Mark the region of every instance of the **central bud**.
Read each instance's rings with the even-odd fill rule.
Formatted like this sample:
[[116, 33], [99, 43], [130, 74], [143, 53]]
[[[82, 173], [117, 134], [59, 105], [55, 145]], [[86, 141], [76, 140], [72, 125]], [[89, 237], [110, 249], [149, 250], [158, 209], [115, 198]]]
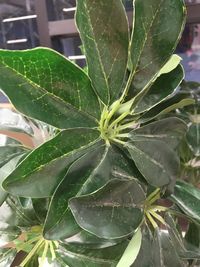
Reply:
[[104, 109], [102, 113], [101, 118], [99, 125], [99, 131], [100, 129], [102, 139], [104, 139], [107, 144], [110, 144], [111, 141], [118, 142], [118, 143], [121, 142], [122, 143], [119, 138], [120, 138], [125, 135], [124, 134], [120, 134], [121, 131], [125, 129], [121, 124], [124, 118], [128, 116], [130, 114], [129, 112], [125, 112], [121, 114], [118, 114], [118, 111], [121, 105], [119, 100], [110, 105], [112, 106], [110, 107], [104, 107]]

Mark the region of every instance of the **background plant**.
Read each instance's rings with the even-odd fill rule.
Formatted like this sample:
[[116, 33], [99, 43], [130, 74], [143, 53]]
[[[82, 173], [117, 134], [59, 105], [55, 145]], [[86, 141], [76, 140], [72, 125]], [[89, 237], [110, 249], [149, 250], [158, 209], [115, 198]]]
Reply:
[[[87, 62], [88, 74], [59, 54], [49, 49], [44, 48], [22, 51], [0, 50], [0, 86], [18, 111], [26, 116], [27, 124], [35, 125], [43, 129], [52, 129], [40, 143], [36, 137], [36, 147], [31, 148], [1, 180], [3, 193], [6, 197], [1, 207], [3, 211], [1, 221], [7, 245], [1, 249], [1, 266], [8, 265], [20, 250], [27, 253], [20, 266], [43, 266], [47, 259], [54, 266], [104, 266], [173, 266], [171, 267], [194, 265], [199, 258], [199, 224], [200, 216], [199, 205], [200, 193], [198, 189], [182, 181], [176, 182], [180, 164], [179, 158], [176, 152], [179, 143], [187, 131], [187, 124], [182, 120], [175, 117], [160, 118], [173, 110], [194, 104], [194, 98], [180, 96], [177, 89], [185, 76], [179, 57], [173, 54], [184, 27], [186, 10], [183, 1], [139, 0], [134, 1], [134, 22], [130, 36], [127, 18], [121, 0], [77, 0], [76, 21], [84, 47]], [[184, 238], [177, 222], [179, 217], [183, 217], [191, 224]], [[167, 208], [162, 205], [162, 199], [170, 199], [172, 204]], [[191, 238], [194, 233], [196, 238]]]

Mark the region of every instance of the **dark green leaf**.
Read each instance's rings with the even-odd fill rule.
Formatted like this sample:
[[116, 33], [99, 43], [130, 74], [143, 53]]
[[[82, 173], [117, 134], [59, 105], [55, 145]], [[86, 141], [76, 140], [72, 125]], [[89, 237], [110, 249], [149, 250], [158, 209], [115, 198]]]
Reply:
[[37, 217], [40, 221], [43, 224], [45, 220], [47, 213], [49, 205], [50, 200], [48, 199], [50, 198], [43, 199], [45, 198], [40, 199], [36, 198], [38, 199], [32, 199], [31, 202], [32, 200], [32, 205], [34, 210]]
[[129, 137], [132, 141], [136, 140], [137, 142], [138, 138], [140, 141], [142, 138], [152, 140], [158, 140], [163, 141], [169, 145], [170, 145], [170, 147], [174, 148], [178, 145], [185, 134], [187, 130], [187, 126], [185, 122], [179, 119], [174, 117], [169, 117], [171, 118], [168, 118], [153, 122], [137, 129], [132, 131], [129, 133]]
[[169, 185], [169, 184], [174, 182], [179, 168], [179, 159], [175, 152], [165, 143], [161, 141], [157, 140], [151, 140], [147, 138], [141, 138], [143, 139], [133, 141], [125, 144], [131, 156], [137, 167], [142, 174], [148, 182], [152, 185], [157, 187], [161, 187], [165, 185]]
[[187, 215], [195, 220], [200, 223], [200, 204], [199, 206], [200, 200], [200, 189], [197, 188], [190, 184], [180, 180], [176, 182], [175, 191], [174, 189], [174, 194], [172, 194], [170, 198], [171, 198], [174, 203]]
[[103, 102], [106, 104], [111, 103], [118, 97], [120, 92], [121, 92], [127, 66], [128, 54], [129, 36], [127, 18], [121, 0], [77, 0], [77, 10], [76, 19], [77, 23], [85, 50], [88, 66], [88, 73], [92, 81], [93, 86]]
[[194, 154], [196, 156], [200, 156], [200, 123], [196, 123], [198, 124], [194, 124], [190, 125], [187, 133], [186, 138], [188, 144], [190, 148]]
[[72, 162], [87, 152], [91, 145], [95, 145], [96, 141], [99, 136], [99, 131], [90, 129], [79, 128], [75, 129], [70, 129], [60, 132], [57, 136], [36, 149], [23, 161], [19, 165], [9, 177], [4, 181], [3, 186], [5, 190], [15, 195], [27, 197], [39, 198], [48, 197], [52, 194], [54, 190], [65, 175]]
[[169, 59], [173, 53], [177, 45], [184, 27], [185, 21], [186, 9], [182, 0], [150, 0], [146, 1], [140, 0], [135, 0], [135, 6], [134, 27], [131, 44], [131, 56], [133, 67], [132, 73], [133, 79], [133, 85], [136, 92], [138, 92], [147, 87], [152, 81], [160, 70]]
[[75, 162], [69, 169], [67, 174], [61, 182], [55, 192], [52, 199], [47, 218], [44, 230], [46, 238], [54, 238], [55, 239], [66, 238], [72, 235], [70, 226], [71, 217], [71, 213], [68, 207], [68, 203], [69, 199], [73, 197], [91, 193], [106, 184], [110, 180], [114, 178], [118, 178], [122, 179], [133, 178], [133, 176], [137, 177], [137, 174], [131, 161], [117, 148], [113, 146], [107, 146], [103, 145], [90, 151], [82, 157]]
[[123, 242], [118, 245], [108, 248], [99, 250], [89, 249], [85, 249], [85, 247], [79, 246], [63, 246], [59, 248], [57, 255], [57, 262], [61, 265], [57, 265], [60, 267], [64, 267], [68, 266], [77, 267], [115, 267], [121, 255], [125, 249], [127, 245], [127, 242]]
[[62, 56], [52, 50], [45, 48], [37, 48], [32, 50], [18, 51], [0, 50], [0, 87], [18, 110], [26, 115], [45, 122], [59, 128], [84, 127], [96, 126], [96, 118], [99, 119], [99, 105], [98, 100], [91, 86], [90, 80], [84, 72], [79, 68]]
[[137, 104], [136, 106], [133, 106], [133, 113], [141, 113], [149, 110], [160, 103], [172, 97], [174, 94], [177, 88], [180, 84], [183, 79], [184, 75], [183, 67], [180, 64], [178, 67], [169, 73], [161, 75], [150, 88], [149, 88], [147, 93], [141, 99]]
[[128, 235], [136, 230], [141, 222], [143, 218], [142, 202], [144, 201], [145, 195], [140, 185], [134, 179], [130, 180], [122, 180], [114, 179], [109, 182], [103, 187], [95, 192], [85, 196], [77, 197], [71, 199], [69, 203], [70, 208], [77, 222], [81, 227], [89, 232], [94, 234], [101, 238], [108, 238], [113, 239], [122, 237]]

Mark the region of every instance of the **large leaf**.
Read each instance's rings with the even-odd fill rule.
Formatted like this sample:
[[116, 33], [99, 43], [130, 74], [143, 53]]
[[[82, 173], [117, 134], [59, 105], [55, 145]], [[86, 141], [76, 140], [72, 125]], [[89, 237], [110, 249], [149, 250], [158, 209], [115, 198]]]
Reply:
[[57, 255], [57, 261], [59, 265], [57, 266], [62, 267], [70, 266], [77, 267], [115, 267], [122, 253], [126, 247], [128, 242], [124, 242], [120, 244], [109, 248], [99, 250], [89, 249], [85, 249], [85, 247], [79, 246], [63, 246], [59, 248]]
[[175, 152], [165, 143], [163, 141], [155, 140], [148, 138], [142, 138], [126, 143], [126, 146], [131, 156], [137, 167], [142, 174], [148, 182], [152, 185], [157, 187], [161, 187], [165, 185], [169, 185], [169, 184], [174, 182], [179, 168], [179, 159]]
[[113, 146], [107, 146], [103, 145], [90, 151], [75, 162], [69, 169], [67, 174], [59, 185], [54, 194], [51, 202], [44, 230], [46, 238], [55, 239], [66, 238], [72, 235], [72, 228], [69, 226], [74, 223], [71, 217], [71, 213], [68, 207], [68, 200], [73, 197], [91, 193], [106, 184], [110, 180], [114, 178], [130, 178], [133, 176], [137, 177], [138, 173], [136, 172], [132, 163], [119, 149]]
[[77, 0], [77, 8], [76, 19], [81, 38], [84, 45], [88, 66], [88, 72], [94, 87], [101, 99], [106, 104], [112, 102], [118, 97], [122, 87], [126, 70], [128, 55], [129, 36], [127, 18], [121, 0]]
[[184, 27], [186, 9], [182, 0], [151, 0], [147, 1], [139, 0], [135, 0], [135, 6], [134, 27], [131, 44], [131, 56], [133, 67], [132, 71], [133, 81], [133, 85], [136, 92], [138, 92], [149, 85], [172, 55], [177, 45]]
[[65, 175], [71, 163], [85, 153], [92, 143], [94, 145], [99, 136], [99, 132], [95, 130], [83, 128], [78, 128], [76, 129], [70, 129], [60, 132], [56, 137], [45, 143], [36, 149], [24, 160], [23, 160], [10, 176], [2, 183], [5, 190], [15, 195], [37, 198], [49, 197]]
[[125, 180], [113, 179], [104, 186], [95, 192], [85, 196], [77, 197], [72, 198], [69, 203], [70, 208], [77, 222], [81, 227], [89, 232], [94, 234], [102, 238], [108, 238], [113, 239], [122, 237], [128, 235], [136, 230], [141, 222], [143, 218], [143, 212], [142, 203], [145, 199], [145, 195], [140, 185], [134, 179], [130, 180]]
[[177, 204], [180, 209], [187, 215], [195, 220], [199, 223], [200, 223], [200, 204], [199, 206], [200, 200], [200, 189], [197, 188], [190, 184], [180, 180], [176, 182], [175, 191], [174, 189], [174, 194], [172, 194], [170, 198], [171, 198], [174, 203]]
[[16, 108], [21, 112], [28, 116], [38, 119], [61, 129], [73, 127], [87, 127], [96, 125], [96, 118], [99, 118], [99, 108], [98, 100], [91, 86], [90, 80], [83, 71], [65, 58], [52, 50], [45, 48], [37, 48], [32, 50], [18, 51], [0, 50], [0, 86]]
[[174, 95], [177, 88], [180, 84], [184, 77], [184, 73], [183, 69], [181, 65], [178, 66], [178, 67], [169, 73], [161, 75], [149, 89], [146, 95], [144, 95], [141, 99], [137, 104], [137, 105], [133, 106], [133, 113], [141, 113], [149, 110], [160, 103], [168, 99]]
[[200, 156], [200, 123], [196, 123], [198, 124], [194, 124], [190, 125], [187, 133], [186, 138], [188, 144], [190, 148], [194, 154], [196, 156]]
[[134, 140], [143, 139], [141, 138], [152, 140], [158, 140], [163, 141], [169, 145], [171, 146], [169, 147], [175, 148], [179, 143], [185, 134], [187, 130], [187, 126], [185, 122], [179, 119], [174, 117], [169, 117], [171, 118], [168, 118], [153, 122], [146, 125], [130, 132], [129, 134], [129, 138], [134, 141]]

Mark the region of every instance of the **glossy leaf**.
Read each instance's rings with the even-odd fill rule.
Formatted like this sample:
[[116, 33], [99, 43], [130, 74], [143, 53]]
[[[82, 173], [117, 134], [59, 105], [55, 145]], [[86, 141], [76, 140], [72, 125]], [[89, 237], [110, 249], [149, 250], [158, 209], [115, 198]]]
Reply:
[[184, 73], [183, 69], [181, 65], [179, 65], [179, 66], [169, 73], [164, 74], [159, 77], [149, 89], [147, 93], [141, 99], [137, 104], [136, 106], [133, 106], [133, 113], [141, 113], [145, 111], [147, 111], [151, 109], [155, 106], [172, 97], [175, 93], [177, 89], [184, 77]]
[[192, 218], [198, 222], [200, 222], [200, 204], [199, 206], [200, 200], [200, 189], [197, 188], [193, 186], [193, 185], [180, 180], [181, 181], [177, 181], [176, 184], [174, 192], [170, 197], [175, 204], [187, 215], [191, 218]]
[[186, 138], [188, 144], [190, 148], [194, 154], [196, 156], [200, 156], [200, 123], [196, 123], [198, 124], [194, 124], [190, 125], [187, 133]]
[[153, 122], [139, 128], [130, 132], [129, 137], [132, 141], [136, 140], [137, 142], [138, 138], [140, 141], [142, 138], [152, 140], [159, 140], [164, 142], [173, 148], [176, 148], [185, 134], [187, 130], [187, 126], [185, 122], [179, 119], [174, 117], [169, 117], [171, 118], [168, 118]]
[[141, 229], [139, 228], [132, 238], [127, 247], [125, 251], [117, 265], [117, 267], [130, 267], [134, 262], [137, 257], [138, 254], [140, 250], [141, 245], [142, 237]]
[[161, 187], [165, 185], [169, 185], [170, 183], [175, 181], [178, 172], [179, 166], [179, 159], [175, 152], [165, 143], [161, 141], [157, 140], [151, 140], [148, 138], [142, 138], [131, 142], [127, 142], [126, 146], [131, 156], [137, 167], [149, 184], [157, 187]]
[[93, 90], [89, 79], [83, 71], [58, 53], [46, 48], [36, 48], [31, 50], [19, 51], [0, 50], [0, 87], [9, 98], [15, 107], [21, 112], [28, 116], [45, 122], [58, 128], [85, 127], [96, 126], [96, 118], [99, 118], [98, 100]]
[[85, 153], [90, 146], [95, 144], [99, 134], [97, 130], [77, 128], [79, 129], [70, 129], [60, 132], [56, 137], [45, 143], [36, 149], [24, 160], [19, 165], [14, 171], [3, 183], [3, 188], [7, 191], [15, 195], [27, 197], [39, 198], [48, 197], [51, 195], [61, 180], [66, 174], [67, 170], [74, 160], [75, 160]]
[[106, 238], [113, 239], [122, 237], [127, 235], [133, 232], [137, 229], [143, 218], [143, 210], [141, 205], [145, 198], [145, 195], [140, 185], [134, 180], [121, 180], [115, 179], [108, 182], [105, 186], [91, 194], [85, 196], [77, 197], [72, 198], [69, 203], [70, 208], [77, 222], [81, 227], [89, 232], [94, 234], [101, 238]]
[[59, 248], [57, 256], [57, 261], [60, 265], [57, 266], [62, 267], [70, 266], [77, 267], [115, 267], [122, 253], [126, 247], [127, 246], [127, 242], [123, 242], [118, 245], [108, 248], [99, 250], [89, 249], [85, 249], [84, 247], [78, 246], [63, 246]]
[[75, 162], [69, 169], [67, 174], [57, 188], [53, 196], [46, 221], [44, 230], [46, 238], [50, 239], [54, 238], [55, 239], [66, 238], [72, 235], [70, 225], [74, 223], [71, 219], [71, 213], [68, 207], [68, 200], [73, 197], [91, 193], [103, 186], [110, 180], [116, 178], [125, 179], [134, 177], [138, 177], [138, 173], [136, 172], [132, 163], [117, 147], [104, 145], [97, 148], [90, 149], [89, 152]]
[[147, 1], [139, 0], [135, 0], [134, 28], [132, 36], [131, 47], [131, 56], [133, 67], [132, 73], [133, 79], [133, 85], [137, 93], [148, 86], [160, 71], [160, 70], [170, 58], [174, 51], [177, 45], [184, 27], [186, 9], [182, 0], [171, 0], [167, 1], [163, 0], [151, 0]]
[[128, 52], [129, 38], [128, 25], [125, 11], [121, 2], [121, 0], [77, 0], [77, 6], [76, 21], [84, 47], [88, 66], [88, 73], [92, 81], [93, 86], [103, 102], [106, 104], [111, 103], [117, 98], [122, 90], [122, 87], [125, 76], [128, 57]]

